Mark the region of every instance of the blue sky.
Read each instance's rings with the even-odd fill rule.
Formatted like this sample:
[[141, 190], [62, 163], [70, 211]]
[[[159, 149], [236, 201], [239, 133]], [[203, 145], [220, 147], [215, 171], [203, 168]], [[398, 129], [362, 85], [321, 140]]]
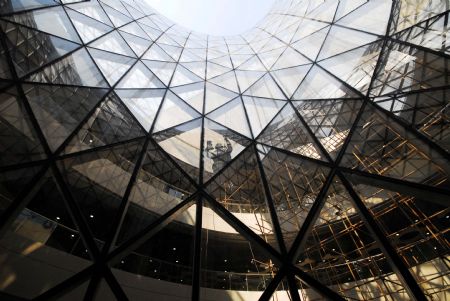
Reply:
[[195, 31], [212, 35], [232, 35], [242, 33], [251, 28], [267, 14], [275, 0], [146, 0], [148, 4], [173, 21], [187, 28]]

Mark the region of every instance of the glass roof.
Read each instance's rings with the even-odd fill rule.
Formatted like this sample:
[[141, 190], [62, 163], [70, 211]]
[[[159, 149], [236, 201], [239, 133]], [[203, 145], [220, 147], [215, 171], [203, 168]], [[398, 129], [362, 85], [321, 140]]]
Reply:
[[262, 22], [239, 36], [209, 36], [183, 28], [138, 0], [0, 0], [0, 248], [0, 291], [28, 299], [75, 295], [88, 300], [122, 299], [140, 300], [136, 293], [144, 287], [158, 287], [157, 279], [165, 282], [167, 299], [207, 300], [216, 294], [242, 300], [282, 300], [445, 300], [449, 283], [448, 252], [450, 147], [449, 106], [450, 73], [449, 10], [449, 1], [278, 0]]

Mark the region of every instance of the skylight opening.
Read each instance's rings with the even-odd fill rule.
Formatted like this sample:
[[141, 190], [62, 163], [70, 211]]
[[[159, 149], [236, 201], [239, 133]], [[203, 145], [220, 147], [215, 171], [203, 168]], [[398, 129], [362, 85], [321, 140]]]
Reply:
[[188, 29], [201, 33], [218, 36], [236, 35], [241, 34], [252, 28], [262, 19], [266, 16], [275, 1], [273, 0], [175, 0], [145, 0], [148, 4], [160, 13], [174, 22]]

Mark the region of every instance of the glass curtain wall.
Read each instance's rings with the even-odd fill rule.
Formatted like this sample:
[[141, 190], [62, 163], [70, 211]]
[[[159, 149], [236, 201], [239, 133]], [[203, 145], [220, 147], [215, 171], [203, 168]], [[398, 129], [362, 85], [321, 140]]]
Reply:
[[449, 105], [450, 101], [449, 1], [280, 0], [255, 28], [240, 35], [220, 37], [200, 34], [178, 26], [138, 0], [0, 0], [0, 290], [4, 295], [39, 300], [143, 300], [147, 297], [163, 300], [444, 300], [449, 299], [450, 149]]

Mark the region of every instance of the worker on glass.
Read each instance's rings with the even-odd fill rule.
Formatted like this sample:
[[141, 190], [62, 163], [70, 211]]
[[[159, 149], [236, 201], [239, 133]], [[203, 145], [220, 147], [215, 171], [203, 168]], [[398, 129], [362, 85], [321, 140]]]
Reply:
[[226, 145], [223, 144], [219, 142], [213, 147], [213, 144], [211, 140], [207, 140], [206, 153], [207, 157], [213, 160], [213, 163], [212, 168], [214, 173], [215, 173], [224, 167], [226, 163], [230, 161], [231, 159], [232, 146], [228, 138], [224, 136], [224, 138]]

